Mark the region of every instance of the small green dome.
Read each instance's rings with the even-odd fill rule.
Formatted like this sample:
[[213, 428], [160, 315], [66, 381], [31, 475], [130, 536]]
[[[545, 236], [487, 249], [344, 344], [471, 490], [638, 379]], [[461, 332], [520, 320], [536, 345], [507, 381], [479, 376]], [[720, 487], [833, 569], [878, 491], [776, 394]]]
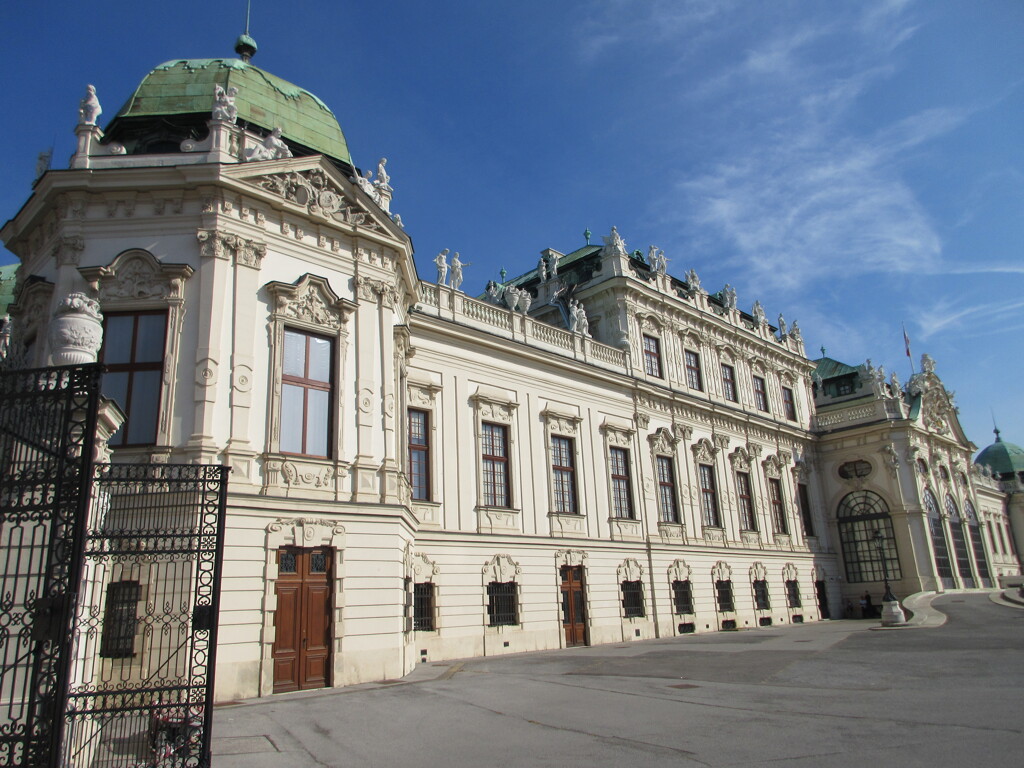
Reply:
[[[351, 165], [352, 161], [343, 132], [335, 116], [323, 101], [310, 92], [239, 59], [182, 59], [167, 62], [153, 69], [144, 79], [107, 128], [109, 134], [116, 123], [147, 117], [209, 114], [212, 110], [215, 85], [238, 88], [235, 104], [238, 110], [238, 118], [267, 130], [280, 127], [285, 138], [299, 145]], [[247, 42], [254, 47], [256, 43], [249, 38]]]
[[1024, 449], [1014, 444], [1002, 440], [998, 429], [995, 429], [996, 441], [991, 445], [982, 450], [975, 459], [974, 463], [980, 465], [989, 467], [993, 473], [1000, 476], [1024, 472]]

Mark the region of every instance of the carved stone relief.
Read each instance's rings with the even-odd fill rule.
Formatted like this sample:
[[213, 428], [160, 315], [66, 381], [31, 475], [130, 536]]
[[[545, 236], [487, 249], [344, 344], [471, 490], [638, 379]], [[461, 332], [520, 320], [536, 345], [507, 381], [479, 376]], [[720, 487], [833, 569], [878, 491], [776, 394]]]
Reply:
[[758, 580], [766, 580], [767, 576], [767, 570], [762, 562], [756, 562], [750, 567], [749, 572], [751, 581]]
[[567, 550], [559, 550], [555, 552], [556, 567], [567, 566], [582, 566], [586, 564], [588, 557], [588, 552], [576, 549], [569, 549]]
[[637, 560], [632, 558], [627, 558], [617, 567], [617, 579], [620, 583], [624, 581], [638, 581], [642, 579], [644, 571], [643, 566], [639, 564]]
[[521, 567], [508, 554], [497, 554], [489, 561], [485, 565], [482, 570], [484, 584], [495, 582], [503, 583], [508, 582], [515, 581], [521, 573]]

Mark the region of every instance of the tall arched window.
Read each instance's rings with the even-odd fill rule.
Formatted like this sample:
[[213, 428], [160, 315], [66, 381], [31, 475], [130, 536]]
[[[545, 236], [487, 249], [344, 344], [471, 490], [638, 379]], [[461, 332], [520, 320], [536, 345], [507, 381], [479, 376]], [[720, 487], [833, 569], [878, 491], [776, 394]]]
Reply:
[[861, 490], [850, 493], [840, 501], [837, 513], [839, 534], [848, 582], [883, 581], [882, 559], [875, 541], [875, 531], [881, 531], [884, 538], [883, 550], [889, 579], [900, 580], [902, 575], [888, 506], [881, 496], [871, 491]]
[[933, 545], [936, 570], [936, 574], [941, 580], [944, 587], [949, 588], [956, 587], [951, 564], [948, 545], [938, 503], [931, 491], [925, 489], [924, 498], [929, 528]]
[[946, 510], [949, 517], [951, 534], [953, 542], [957, 569], [965, 588], [974, 588], [975, 586], [968, 547], [958, 506], [952, 496], [947, 494], [945, 500]]
[[972, 548], [974, 553], [977, 568], [982, 587], [992, 587], [992, 582], [977, 514], [969, 500], [964, 501], [964, 515]]

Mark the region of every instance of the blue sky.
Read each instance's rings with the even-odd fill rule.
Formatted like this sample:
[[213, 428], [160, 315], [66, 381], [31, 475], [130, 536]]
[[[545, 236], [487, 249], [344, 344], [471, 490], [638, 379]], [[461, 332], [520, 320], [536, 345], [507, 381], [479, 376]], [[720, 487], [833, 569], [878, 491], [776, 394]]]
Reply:
[[[1024, 444], [1024, 68], [1024, 4], [1019, 0], [830, 2], [698, 0], [421, 1], [276, 3], [254, 0], [251, 32], [261, 47], [253, 63], [318, 94], [338, 116], [358, 165], [372, 168], [386, 154], [398, 211], [415, 243], [420, 274], [433, 280], [432, 256], [447, 246], [470, 262], [465, 288], [476, 293], [505, 266], [513, 275], [532, 267], [546, 246], [567, 252], [581, 245], [586, 227], [598, 238], [616, 225], [632, 249], [658, 244], [677, 276], [693, 266], [711, 291], [731, 282], [744, 309], [760, 298], [770, 315], [798, 319], [813, 358], [822, 344], [830, 356], [855, 364], [869, 357], [908, 378], [900, 325], [905, 321], [915, 356], [928, 351], [957, 400], [967, 433], [980, 447], [990, 443], [993, 410], [1007, 440]], [[53, 144], [58, 168], [73, 150], [76, 109], [87, 82], [95, 84], [109, 120], [151, 67], [174, 58], [229, 56], [244, 19], [244, 0], [161, 3], [109, 1], [86, 14], [73, 2], [4, 3], [0, 13], [0, 66], [5, 74], [7, 160], [0, 181], [0, 220], [12, 217], [29, 193], [37, 152]]]

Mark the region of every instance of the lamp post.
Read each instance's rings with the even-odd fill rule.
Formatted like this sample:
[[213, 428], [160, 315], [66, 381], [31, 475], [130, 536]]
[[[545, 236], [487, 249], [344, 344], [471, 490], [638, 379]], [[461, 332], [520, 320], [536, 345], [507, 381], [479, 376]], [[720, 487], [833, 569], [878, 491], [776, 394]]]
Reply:
[[889, 581], [886, 555], [885, 550], [885, 544], [886, 538], [880, 528], [875, 530], [873, 540], [881, 561], [885, 591], [883, 598], [883, 602], [892, 602], [898, 599], [893, 595]]
[[886, 538], [881, 529], [876, 529], [873, 537], [873, 541], [879, 554], [882, 566], [885, 591], [882, 601], [882, 626], [894, 626], [906, 623], [906, 618], [898, 600], [893, 593], [889, 582], [889, 578], [885, 548]]

